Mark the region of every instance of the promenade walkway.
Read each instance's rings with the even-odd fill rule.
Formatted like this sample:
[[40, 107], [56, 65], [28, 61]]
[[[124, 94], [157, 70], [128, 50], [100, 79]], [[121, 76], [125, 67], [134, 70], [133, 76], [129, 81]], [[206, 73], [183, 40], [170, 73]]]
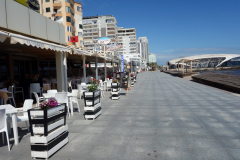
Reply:
[[[173, 160], [189, 160], [193, 159], [200, 160], [204, 159], [209, 160], [225, 160], [240, 159], [240, 98], [229, 93], [222, 91], [216, 89], [159, 72], [146, 72], [138, 75], [138, 81], [128, 96], [122, 95], [119, 100], [110, 100], [110, 92], [107, 92], [107, 96], [103, 98], [102, 103], [103, 114], [94, 121], [88, 121], [84, 120], [83, 115], [75, 112], [74, 117], [68, 118], [70, 142], [50, 159], [59, 160], [132, 160], [152, 159]], [[29, 133], [22, 138], [19, 146], [13, 146], [12, 151], [8, 152], [6, 146], [0, 148], [0, 159], [25, 159], [23, 160], [31, 159], [30, 154]], [[80, 111], [83, 113], [83, 106]], [[122, 91], [123, 95], [126, 92]]]

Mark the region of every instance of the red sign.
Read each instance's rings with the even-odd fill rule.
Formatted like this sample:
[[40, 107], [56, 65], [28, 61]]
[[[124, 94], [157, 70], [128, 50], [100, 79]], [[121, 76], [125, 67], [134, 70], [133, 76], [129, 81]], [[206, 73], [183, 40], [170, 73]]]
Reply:
[[71, 37], [70, 42], [78, 42], [78, 36], [74, 36], [76, 37]]

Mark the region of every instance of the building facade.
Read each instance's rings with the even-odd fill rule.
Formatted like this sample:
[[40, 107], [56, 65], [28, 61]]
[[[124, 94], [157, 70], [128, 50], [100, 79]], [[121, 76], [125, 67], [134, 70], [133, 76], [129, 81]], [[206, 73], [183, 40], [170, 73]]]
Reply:
[[150, 53], [149, 54], [149, 63], [157, 63], [157, 59], [156, 54]]
[[134, 28], [127, 28], [119, 27], [118, 30], [118, 44], [123, 46], [122, 47], [118, 52], [120, 53], [118, 54], [134, 54], [138, 53], [136, 51], [136, 29]]
[[147, 68], [147, 63], [149, 63], [148, 57], [149, 53], [148, 41], [147, 37], [139, 37], [137, 41], [137, 53], [139, 53], [141, 58], [141, 68], [143, 69]]
[[[73, 0], [41, 0], [40, 5], [40, 14], [41, 14], [65, 26], [65, 34], [66, 32], [65, 38], [67, 45], [69, 45], [82, 49], [84, 48], [83, 44], [82, 29], [82, 4], [78, 3]], [[75, 37], [73, 36], [78, 36], [78, 38], [79, 42], [70, 42], [71, 37]]]
[[102, 16], [99, 16], [83, 17], [83, 32], [84, 46], [85, 50], [93, 51], [95, 46], [95, 42], [100, 38], [103, 37], [107, 37], [111, 39], [111, 42], [116, 42], [118, 41], [117, 34], [117, 22], [115, 17], [111, 15], [106, 15]]

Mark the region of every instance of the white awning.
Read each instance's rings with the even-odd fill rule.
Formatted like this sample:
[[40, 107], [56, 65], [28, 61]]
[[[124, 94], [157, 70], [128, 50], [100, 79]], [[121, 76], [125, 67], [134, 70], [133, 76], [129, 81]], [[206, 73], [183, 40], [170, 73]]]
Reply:
[[74, 49], [75, 54], [81, 55], [92, 56], [93, 54], [93, 53], [81, 50], [77, 49]]
[[4, 32], [1, 32], [0, 30], [0, 42], [4, 42], [5, 40], [8, 36], [8, 34]]
[[17, 34], [9, 33], [9, 35], [11, 39], [10, 43], [13, 44], [19, 43], [23, 45], [25, 44], [26, 45], [44, 49], [48, 49], [56, 51], [67, 52], [71, 54], [72, 54], [72, 52], [71, 48], [69, 48], [59, 45], [52, 43], [47, 42], [40, 40], [32, 38], [31, 38]]

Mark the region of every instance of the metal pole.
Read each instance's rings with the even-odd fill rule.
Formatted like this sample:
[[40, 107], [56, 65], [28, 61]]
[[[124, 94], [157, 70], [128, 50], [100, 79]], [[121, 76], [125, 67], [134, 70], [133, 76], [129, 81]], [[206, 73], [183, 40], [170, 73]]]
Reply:
[[86, 56], [83, 56], [83, 71], [84, 81], [86, 84], [86, 66], [85, 62], [86, 60]]
[[106, 59], [104, 59], [104, 70], [105, 82], [107, 77], [106, 62]]
[[[98, 81], [98, 72], [97, 59], [97, 55], [95, 58], [95, 68], [96, 78]], [[96, 42], [95, 45], [95, 56], [97, 53], [96, 46]]]
[[112, 71], [113, 72], [112, 75], [114, 72], [114, 61], [112, 59], [112, 68], [113, 66]]
[[134, 61], [131, 61], [131, 71], [130, 69], [131, 72], [129, 73], [132, 73], [132, 66], [133, 68], [132, 63]]

